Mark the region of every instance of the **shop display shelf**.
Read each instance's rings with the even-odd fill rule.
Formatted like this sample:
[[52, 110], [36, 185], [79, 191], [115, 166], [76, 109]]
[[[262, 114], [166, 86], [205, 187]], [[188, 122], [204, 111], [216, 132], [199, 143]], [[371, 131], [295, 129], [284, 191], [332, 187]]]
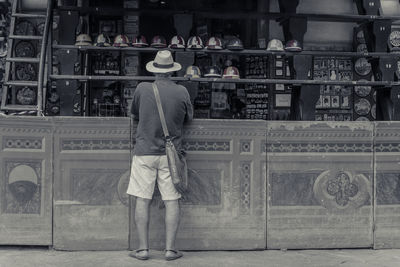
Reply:
[[81, 51], [97, 50], [98, 51], [108, 51], [133, 52], [131, 51], [138, 52], [146, 52], [148, 53], [160, 51], [162, 49], [152, 48], [148, 47], [148, 48], [125, 47], [114, 47], [112, 46], [108, 47], [88, 46], [65, 45], [53, 45], [52, 47], [53, 49], [70, 50], [77, 49]]
[[265, 56], [266, 55], [282, 55], [286, 56], [301, 55], [324, 56], [349, 57], [370, 57], [375, 58], [385, 56], [395, 56], [400, 57], [400, 52], [360, 52], [338, 51], [332, 51], [328, 50], [324, 51], [319, 51], [305, 50], [300, 52], [276, 51], [268, 51], [264, 49], [246, 49], [238, 51], [230, 50], [226, 49], [220, 50], [214, 50], [202, 49], [198, 50], [190, 49], [180, 49], [158, 48], [154, 48], [118, 47], [77, 46], [73, 45], [52, 45], [53, 49], [70, 50], [77, 49], [81, 51], [109, 51], [132, 52], [154, 53], [160, 50], [168, 50], [172, 52], [179, 52], [183, 51], [196, 53], [219, 54], [253, 55]]
[[130, 9], [115, 7], [100, 7], [96, 6], [92, 7], [87, 7], [67, 6], [60, 6], [53, 9], [56, 11], [77, 11], [82, 15], [88, 15], [86, 14], [105, 16], [118, 16], [130, 14], [133, 15], [139, 15], [139, 14], [138, 10]]
[[8, 38], [10, 39], [25, 40], [42, 40], [43, 37], [41, 36], [37, 36], [21, 35], [12, 35], [10, 34]]
[[[49, 75], [50, 79], [55, 80], [69, 80], [90, 81], [153, 81], [155, 80], [155, 76], [126, 76], [104, 75]], [[172, 77], [172, 80], [177, 81], [186, 81], [190, 80], [188, 78], [180, 77]]]
[[[355, 86], [387, 86], [400, 85], [400, 82], [378, 81], [331, 81], [309, 80], [296, 80], [274, 79], [235, 79], [213, 78], [196, 78], [176, 77], [172, 77], [172, 80], [177, 81], [205, 82], [227, 83], [244, 84], [254, 83], [255, 84], [285, 84], [302, 85], [300, 84], [309, 85], [332, 85]], [[113, 76], [109, 75], [105, 76], [91, 75], [50, 75], [50, 79], [55, 80], [68, 80], [91, 81], [154, 81], [156, 77], [152, 76]]]
[[6, 58], [6, 61], [12, 62], [27, 63], [39, 63], [40, 61], [40, 59], [38, 58], [33, 58], [17, 57], [9, 57], [11, 58]]
[[221, 19], [268, 19], [281, 21], [293, 17], [304, 17], [309, 20], [316, 21], [348, 22], [363, 22], [379, 20], [391, 20], [393, 21], [400, 20], [400, 16], [370, 15], [348, 14], [334, 14], [312, 13], [291, 13], [269, 12], [233, 11], [217, 12], [214, 10], [198, 10], [184, 9], [180, 10], [166, 9], [143, 9], [125, 8], [103, 7], [87, 7], [65, 6], [56, 7], [56, 10], [63, 11], [78, 11], [82, 14], [92, 14], [113, 16], [130, 14], [135, 15], [148, 14], [162, 16], [166, 16], [176, 14], [191, 14], [197, 17]]
[[13, 17], [24, 18], [41, 19], [45, 19], [47, 17], [46, 14], [38, 14], [34, 13], [36, 14], [26, 13], [15, 13], [10, 15]]

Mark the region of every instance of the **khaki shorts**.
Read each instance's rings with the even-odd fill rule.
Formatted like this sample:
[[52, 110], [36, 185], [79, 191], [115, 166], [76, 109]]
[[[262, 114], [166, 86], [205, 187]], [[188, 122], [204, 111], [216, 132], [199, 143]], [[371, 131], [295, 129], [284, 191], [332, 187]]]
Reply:
[[129, 185], [127, 190], [127, 194], [146, 199], [152, 199], [156, 180], [163, 200], [176, 200], [182, 197], [176, 190], [171, 177], [168, 165], [167, 155], [155, 156], [138, 156], [134, 155], [132, 161], [131, 173]]

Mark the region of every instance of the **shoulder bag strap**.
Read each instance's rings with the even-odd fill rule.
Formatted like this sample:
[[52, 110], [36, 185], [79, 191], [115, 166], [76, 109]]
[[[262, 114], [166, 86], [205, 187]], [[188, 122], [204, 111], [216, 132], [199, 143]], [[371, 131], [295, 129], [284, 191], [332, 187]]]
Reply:
[[158, 89], [156, 84], [153, 81], [152, 85], [156, 101], [158, 111], [162, 127], [164, 134], [166, 139], [169, 139], [169, 134], [165, 118], [160, 98]]

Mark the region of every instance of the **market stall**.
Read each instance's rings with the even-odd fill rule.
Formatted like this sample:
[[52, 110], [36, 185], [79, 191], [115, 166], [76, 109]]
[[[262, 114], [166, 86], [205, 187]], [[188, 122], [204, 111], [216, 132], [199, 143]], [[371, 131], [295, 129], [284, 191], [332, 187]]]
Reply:
[[[297, 1], [144, 1], [133, 0], [117, 1], [37, 1], [47, 9], [33, 9], [28, 2], [14, 0], [9, 12], [8, 54], [4, 58], [4, 78], [1, 97], [2, 114], [0, 118], [2, 175], [1, 185], [0, 244], [47, 245], [66, 250], [119, 249], [135, 248], [137, 242], [132, 214], [134, 201], [126, 195], [136, 124], [130, 119], [128, 109], [138, 82], [155, 80], [143, 67], [160, 49], [169, 49], [184, 68], [171, 78], [188, 89], [195, 110], [195, 121], [185, 128], [184, 146], [187, 151], [190, 171], [188, 190], [182, 201], [183, 217], [176, 244], [182, 249], [205, 250], [305, 248], [400, 247], [398, 235], [400, 228], [397, 212], [400, 203], [399, 146], [400, 91], [398, 64], [399, 37], [400, 3], [392, 0], [326, 1], [305, 0]], [[163, 207], [156, 192], [151, 211], [151, 247], [164, 248]]]

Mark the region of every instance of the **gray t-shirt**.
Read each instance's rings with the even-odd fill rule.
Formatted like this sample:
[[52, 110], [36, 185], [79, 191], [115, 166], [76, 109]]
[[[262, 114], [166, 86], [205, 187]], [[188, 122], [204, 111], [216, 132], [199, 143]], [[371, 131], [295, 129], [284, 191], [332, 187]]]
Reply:
[[[136, 120], [139, 120], [137, 128], [136, 139], [136, 143], [134, 147], [134, 155], [165, 155], [165, 140], [154, 95], [152, 84], [148, 82], [142, 82], [137, 87], [134, 94], [131, 108], [131, 112]], [[156, 82], [159, 92], [168, 130], [170, 135], [177, 150], [181, 149], [181, 139], [184, 122], [190, 122], [193, 118], [193, 109], [190, 101], [190, 97], [186, 88], [166, 78], [157, 78]]]

